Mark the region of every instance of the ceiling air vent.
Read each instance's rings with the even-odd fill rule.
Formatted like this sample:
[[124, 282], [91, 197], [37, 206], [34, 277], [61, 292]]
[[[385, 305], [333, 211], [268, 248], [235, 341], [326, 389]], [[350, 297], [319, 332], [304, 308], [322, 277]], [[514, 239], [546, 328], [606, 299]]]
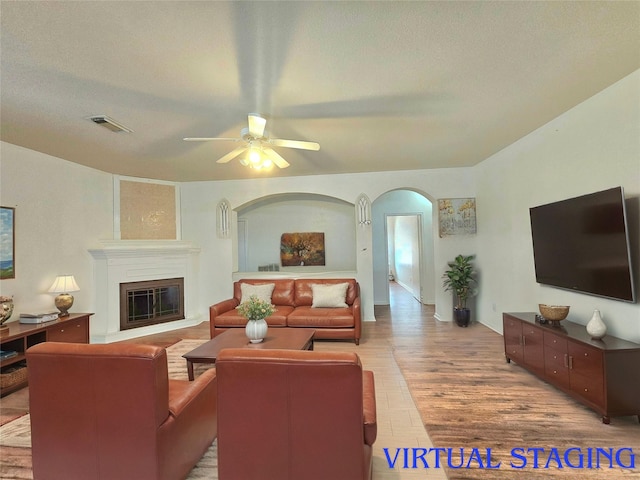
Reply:
[[111, 118], [105, 115], [100, 115], [87, 118], [95, 123], [104, 127], [116, 133], [121, 132], [132, 133], [133, 131], [127, 127], [117, 122]]

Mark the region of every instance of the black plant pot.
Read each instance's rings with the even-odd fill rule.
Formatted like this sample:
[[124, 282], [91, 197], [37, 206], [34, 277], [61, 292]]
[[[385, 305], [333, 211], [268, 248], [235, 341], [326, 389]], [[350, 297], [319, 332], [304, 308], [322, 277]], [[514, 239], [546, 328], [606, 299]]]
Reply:
[[466, 308], [454, 308], [454, 313], [456, 324], [461, 327], [467, 327], [470, 322], [470, 309]]

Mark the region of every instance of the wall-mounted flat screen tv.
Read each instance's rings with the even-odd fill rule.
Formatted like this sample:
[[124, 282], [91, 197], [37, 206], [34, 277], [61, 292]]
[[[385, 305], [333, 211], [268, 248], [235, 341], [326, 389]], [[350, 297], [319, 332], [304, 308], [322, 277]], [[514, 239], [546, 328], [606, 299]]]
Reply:
[[603, 297], [631, 302], [635, 302], [635, 292], [630, 254], [630, 245], [626, 219], [625, 201], [622, 186], [606, 190], [531, 208], [530, 212], [536, 279], [538, 283]]

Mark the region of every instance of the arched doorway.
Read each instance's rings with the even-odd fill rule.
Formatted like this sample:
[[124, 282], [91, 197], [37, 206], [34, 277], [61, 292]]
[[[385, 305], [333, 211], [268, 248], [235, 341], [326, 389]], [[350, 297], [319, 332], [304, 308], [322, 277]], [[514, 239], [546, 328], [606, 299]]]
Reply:
[[[418, 251], [420, 255], [410, 254], [412, 265], [404, 268], [410, 268], [414, 280], [419, 280], [419, 286], [412, 286], [414, 296], [424, 304], [435, 304], [435, 279], [433, 233], [433, 210], [432, 203], [424, 194], [411, 190], [400, 189], [387, 192], [376, 199], [372, 205], [372, 245], [374, 264], [373, 269], [374, 305], [389, 305], [389, 267], [390, 263], [388, 218], [403, 218], [405, 223], [417, 222], [410, 228], [402, 227], [402, 235], [406, 236], [403, 241], [406, 245], [403, 249], [410, 248], [412, 253]], [[406, 238], [412, 228], [416, 228], [413, 239]], [[407, 262], [406, 252], [399, 252], [406, 257], [401, 262]], [[412, 264], [417, 261], [419, 265]]]

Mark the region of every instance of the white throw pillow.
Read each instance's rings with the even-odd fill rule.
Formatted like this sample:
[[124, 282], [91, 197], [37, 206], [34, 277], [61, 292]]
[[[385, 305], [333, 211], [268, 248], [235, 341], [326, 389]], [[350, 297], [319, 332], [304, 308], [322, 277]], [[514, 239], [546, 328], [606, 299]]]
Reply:
[[246, 283], [241, 283], [241, 303], [248, 301], [251, 296], [255, 295], [259, 299], [269, 303], [271, 303], [271, 299], [272, 295], [275, 285], [274, 283], [255, 285]]
[[346, 294], [349, 283], [340, 283], [338, 284], [311, 284], [313, 295], [312, 308], [334, 308], [347, 307], [346, 300]]

